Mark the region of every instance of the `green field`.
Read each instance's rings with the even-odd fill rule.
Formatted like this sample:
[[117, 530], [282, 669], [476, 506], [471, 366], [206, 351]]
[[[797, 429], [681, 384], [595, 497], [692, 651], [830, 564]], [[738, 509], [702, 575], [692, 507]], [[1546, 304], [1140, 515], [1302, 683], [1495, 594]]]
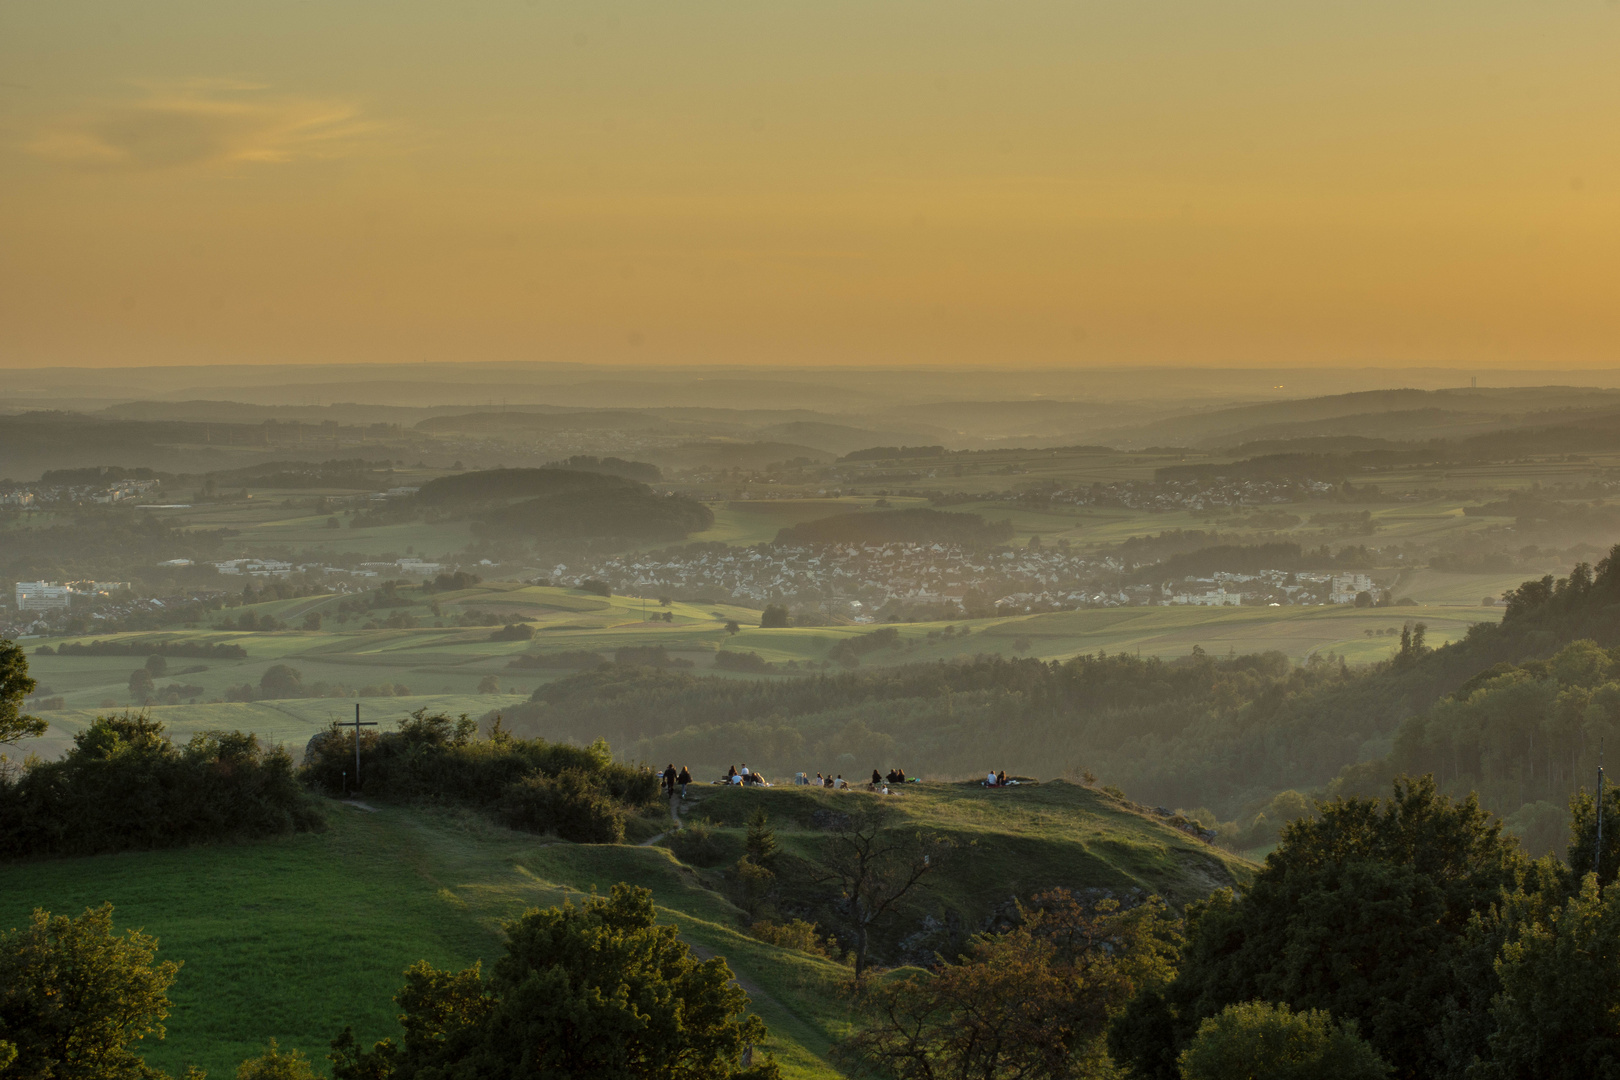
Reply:
[[[666, 608], [631, 597], [606, 599], [574, 591], [506, 583], [487, 583], [462, 592], [437, 594], [442, 611], [480, 610], [537, 627], [532, 641], [490, 641], [489, 627], [433, 627], [366, 630], [328, 620], [320, 631], [235, 632], [200, 629], [111, 636], [102, 640], [157, 638], [240, 643], [249, 655], [243, 660], [172, 660], [158, 687], [172, 683], [203, 688], [194, 703], [152, 706], [151, 713], [179, 737], [214, 728], [242, 728], [297, 749], [333, 719], [349, 719], [357, 699], [368, 717], [391, 725], [418, 708], [477, 716], [523, 701], [540, 684], [570, 674], [566, 669], [509, 668], [507, 663], [524, 652], [594, 651], [606, 658], [623, 646], [661, 645], [699, 674], [713, 673], [716, 650], [751, 651], [774, 664], [820, 665], [838, 641], [873, 632], [873, 625], [759, 629], [757, 611], [676, 602]], [[1432, 646], [1458, 639], [1472, 623], [1500, 619], [1502, 608], [1478, 605], [1483, 584], [1475, 577], [1418, 572], [1412, 587], [1433, 603], [1363, 610], [1347, 606], [1251, 607], [1123, 607], [896, 626], [900, 647], [866, 654], [865, 666], [937, 661], [989, 652], [1060, 660], [1080, 654], [1127, 651], [1173, 659], [1199, 648], [1214, 655], [1279, 650], [1298, 663], [1316, 654], [1336, 653], [1351, 663], [1371, 663], [1388, 657], [1406, 620], [1425, 622]], [[43, 691], [63, 697], [65, 709], [44, 713], [53, 729], [30, 747], [45, 757], [56, 756], [97, 713], [132, 705], [129, 674], [144, 662], [140, 656], [39, 656], [36, 648], [78, 638], [29, 641], [31, 669]], [[351, 688], [350, 694], [237, 704], [218, 703], [229, 687], [258, 682], [267, 668], [281, 662], [296, 668], [307, 687], [320, 683]], [[251, 608], [296, 626], [308, 611], [334, 611], [340, 598], [320, 596], [255, 605]], [[355, 697], [353, 692], [380, 685], [405, 687], [408, 696]], [[481, 680], [491, 674], [500, 680], [500, 693], [476, 693]], [[671, 611], [672, 623], [646, 621], [644, 611]], [[424, 603], [407, 609], [425, 621], [432, 618]], [[733, 618], [744, 627], [734, 635], [724, 625]]]
[[[727, 958], [772, 1034], [765, 1048], [796, 1078], [834, 1077], [823, 1056], [850, 1024], [841, 988], [847, 969], [830, 961], [762, 944], [742, 932], [742, 913], [715, 890], [716, 873], [683, 866], [664, 847], [573, 845], [504, 830], [469, 814], [383, 806], [373, 813], [332, 802], [327, 832], [259, 843], [11, 864], [0, 869], [0, 926], [17, 927], [33, 907], [71, 914], [107, 900], [115, 903], [117, 925], [141, 927], [161, 939], [161, 957], [186, 962], [175, 985], [167, 1040], [146, 1049], [150, 1063], [174, 1071], [192, 1062], [221, 1077], [271, 1037], [320, 1059], [331, 1036], [349, 1023], [365, 1041], [396, 1034], [391, 998], [405, 967], [419, 959], [454, 968], [500, 954], [500, 923], [533, 906], [546, 906], [623, 881], [653, 889], [661, 913], [692, 945]], [[961, 850], [907, 917], [948, 909], [977, 919], [1008, 897], [1053, 885], [1152, 890], [1183, 901], [1247, 876], [1251, 866], [1087, 789], [1060, 783], [991, 792], [968, 785], [920, 784], [889, 801], [910, 820], [950, 836]], [[686, 815], [710, 817], [726, 826], [716, 832], [740, 848], [739, 822], [756, 806], [765, 805], [787, 850], [813, 856], [817, 839], [807, 813], [879, 796], [779, 788], [769, 791], [697, 788]]]

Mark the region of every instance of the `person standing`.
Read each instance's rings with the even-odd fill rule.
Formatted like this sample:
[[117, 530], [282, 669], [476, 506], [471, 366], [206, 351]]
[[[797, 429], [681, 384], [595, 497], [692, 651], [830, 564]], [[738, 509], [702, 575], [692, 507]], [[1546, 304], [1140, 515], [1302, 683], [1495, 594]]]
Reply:
[[679, 784], [680, 798], [685, 801], [687, 787], [692, 781], [692, 776], [687, 766], [683, 765], [675, 781]]
[[665, 797], [669, 798], [673, 797], [676, 780], [677, 776], [677, 772], [672, 762], [666, 768], [662, 775]]

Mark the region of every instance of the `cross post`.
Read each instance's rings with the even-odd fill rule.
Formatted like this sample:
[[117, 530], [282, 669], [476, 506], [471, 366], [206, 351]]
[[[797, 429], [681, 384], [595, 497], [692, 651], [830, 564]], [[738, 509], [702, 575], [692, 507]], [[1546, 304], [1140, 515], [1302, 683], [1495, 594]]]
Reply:
[[360, 718], [360, 705], [357, 701], [355, 708], [355, 719], [351, 722], [342, 722], [337, 726], [354, 726], [356, 792], [358, 792], [361, 784], [360, 777], [360, 729], [364, 726], [377, 726], [377, 722], [362, 722]]

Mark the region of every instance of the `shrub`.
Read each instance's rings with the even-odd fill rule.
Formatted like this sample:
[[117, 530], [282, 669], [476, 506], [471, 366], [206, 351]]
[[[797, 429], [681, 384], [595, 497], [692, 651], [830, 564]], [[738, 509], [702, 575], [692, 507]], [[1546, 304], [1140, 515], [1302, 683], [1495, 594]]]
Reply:
[[741, 672], [762, 673], [774, 670], [772, 665], [763, 659], [756, 653], [749, 651], [733, 651], [721, 650], [715, 653], [714, 666], [719, 669]]
[[759, 625], [762, 628], [786, 628], [789, 624], [789, 614], [786, 606], [773, 604], [766, 607], [762, 613]]
[[488, 640], [493, 642], [510, 641], [523, 641], [530, 640], [534, 637], [535, 631], [533, 626], [523, 623], [508, 624], [492, 632]]
[[1389, 1067], [1350, 1025], [1337, 1025], [1326, 1011], [1315, 1010], [1293, 1013], [1288, 1006], [1256, 1001], [1232, 1006], [1203, 1021], [1194, 1040], [1179, 1060], [1183, 1080], [1382, 1080], [1389, 1075]]
[[551, 832], [566, 840], [582, 843], [620, 843], [624, 837], [624, 819], [622, 810], [606, 797], [590, 775], [583, 770], [569, 769], [554, 777], [531, 775], [508, 787], [502, 800], [501, 816], [511, 827], [537, 833]]
[[724, 850], [711, 826], [703, 822], [694, 822], [686, 825], [668, 838], [668, 847], [682, 862], [702, 867], [713, 867], [724, 859]]
[[819, 934], [817, 924], [800, 919], [794, 919], [783, 924], [767, 920], [756, 921], [749, 929], [749, 933], [757, 939], [772, 945], [795, 950], [818, 956], [832, 957], [837, 943], [830, 935], [824, 939]]
[[605, 582], [595, 579], [588, 579], [578, 587], [580, 591], [600, 596], [606, 598], [612, 595], [611, 587]]
[[15, 780], [0, 779], [0, 856], [11, 857], [149, 849], [324, 828], [324, 821], [295, 778], [290, 757], [281, 747], [267, 748], [251, 733], [215, 731], [196, 734], [182, 747], [174, 746], [159, 723], [129, 712], [100, 718], [74, 736], [74, 745], [62, 760], [30, 763]]

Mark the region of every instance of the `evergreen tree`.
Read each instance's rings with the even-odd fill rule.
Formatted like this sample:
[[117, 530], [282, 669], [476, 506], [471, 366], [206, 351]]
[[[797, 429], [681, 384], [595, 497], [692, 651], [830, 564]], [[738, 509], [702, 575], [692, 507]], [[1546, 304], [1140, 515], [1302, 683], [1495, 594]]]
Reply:
[[745, 839], [745, 849], [749, 858], [757, 865], [769, 869], [774, 869], [773, 865], [780, 848], [774, 830], [769, 824], [769, 819], [763, 807], [758, 807], [751, 815]]

